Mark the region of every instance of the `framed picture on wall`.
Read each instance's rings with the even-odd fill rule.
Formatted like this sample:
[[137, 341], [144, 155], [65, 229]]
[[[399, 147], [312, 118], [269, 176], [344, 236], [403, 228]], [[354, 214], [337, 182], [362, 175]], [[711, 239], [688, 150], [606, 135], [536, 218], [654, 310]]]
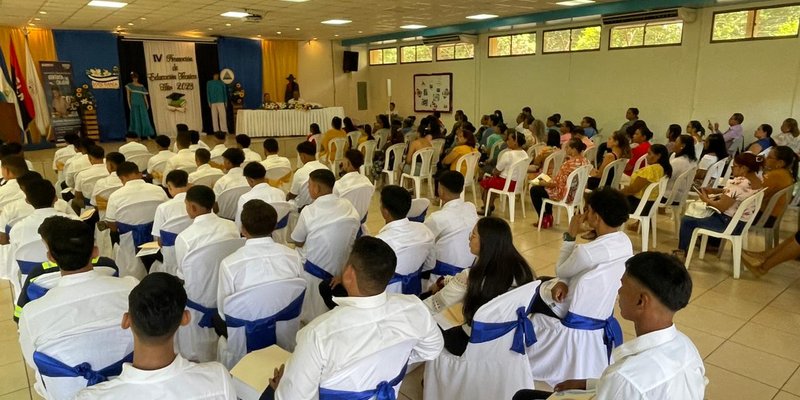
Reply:
[[434, 74], [414, 74], [414, 112], [428, 112], [439, 111], [445, 113], [451, 113], [453, 105], [452, 98], [453, 91], [452, 86], [452, 73], [438, 73]]

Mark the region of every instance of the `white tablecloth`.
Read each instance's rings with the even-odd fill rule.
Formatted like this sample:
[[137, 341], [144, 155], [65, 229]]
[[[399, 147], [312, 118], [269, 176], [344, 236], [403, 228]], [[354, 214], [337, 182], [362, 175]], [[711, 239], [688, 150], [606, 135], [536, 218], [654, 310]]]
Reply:
[[329, 107], [327, 108], [304, 111], [300, 110], [240, 110], [237, 115], [236, 122], [236, 132], [246, 134], [252, 137], [281, 136], [292, 136], [305, 135], [309, 133], [309, 128], [312, 123], [317, 123], [324, 133], [330, 126], [332, 118], [336, 116], [344, 119], [344, 109], [340, 107]]

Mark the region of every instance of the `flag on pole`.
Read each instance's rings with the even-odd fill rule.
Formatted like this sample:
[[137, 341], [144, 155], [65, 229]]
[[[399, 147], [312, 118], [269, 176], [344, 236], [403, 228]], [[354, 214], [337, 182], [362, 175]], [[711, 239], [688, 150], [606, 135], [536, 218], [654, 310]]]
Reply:
[[29, 93], [28, 88], [17, 58], [13, 42], [11, 39], [10, 51], [11, 57], [11, 79], [14, 86], [20, 111], [22, 125], [24, 131], [27, 131], [28, 126], [35, 116], [35, 108]]
[[16, 111], [17, 121], [20, 128], [24, 130], [22, 122], [19, 104], [17, 100], [16, 92], [14, 88], [10, 83], [9, 76], [6, 69], [6, 64], [3, 53], [0, 51], [0, 90], [4, 95], [7, 102], [14, 104]]
[[50, 125], [49, 116], [49, 109], [46, 101], [46, 97], [42, 83], [37, 72], [37, 66], [32, 57], [26, 36], [25, 42], [26, 72], [26, 78], [29, 95], [33, 103], [35, 112], [33, 118], [40, 136], [33, 141], [38, 144], [41, 140], [41, 136], [46, 136], [48, 127]]

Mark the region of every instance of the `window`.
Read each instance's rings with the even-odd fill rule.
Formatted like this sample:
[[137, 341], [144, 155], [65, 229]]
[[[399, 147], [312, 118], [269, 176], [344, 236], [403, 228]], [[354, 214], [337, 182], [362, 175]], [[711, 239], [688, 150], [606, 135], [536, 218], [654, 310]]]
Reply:
[[374, 49], [369, 51], [369, 64], [372, 65], [397, 64], [397, 48], [385, 48], [383, 49]]
[[787, 6], [714, 13], [711, 42], [768, 38], [797, 37], [800, 18], [800, 5]]
[[650, 46], [657, 46], [681, 44], [683, 23], [682, 21], [668, 21], [666, 22], [661, 22], [632, 25], [613, 27], [610, 32], [610, 40], [609, 47], [613, 49], [620, 48], [624, 48]]
[[446, 44], [437, 46], [437, 61], [458, 60], [470, 59], [474, 58], [474, 45], [469, 43], [457, 43], [455, 44]]
[[594, 50], [599, 50], [600, 46], [601, 26], [591, 26], [587, 27], [549, 31], [545, 31], [543, 38], [543, 53], [570, 52]]
[[430, 62], [433, 58], [433, 47], [429, 45], [415, 45], [413, 46], [405, 46], [400, 48], [400, 56], [401, 54], [400, 62], [403, 63]]
[[530, 55], [536, 53], [536, 33], [524, 33], [519, 34], [489, 37], [489, 57], [498, 57], [522, 55]]

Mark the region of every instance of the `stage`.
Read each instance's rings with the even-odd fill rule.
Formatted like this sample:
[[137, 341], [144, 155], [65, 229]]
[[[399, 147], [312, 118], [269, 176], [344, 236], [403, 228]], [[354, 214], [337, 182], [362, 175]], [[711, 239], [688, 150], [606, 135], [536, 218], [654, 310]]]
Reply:
[[308, 110], [240, 110], [237, 115], [236, 122], [236, 132], [246, 134], [251, 137], [273, 137], [307, 135], [310, 131], [309, 127], [313, 123], [317, 123], [323, 133], [330, 128], [332, 117], [345, 118], [343, 107], [329, 107], [327, 108]]

